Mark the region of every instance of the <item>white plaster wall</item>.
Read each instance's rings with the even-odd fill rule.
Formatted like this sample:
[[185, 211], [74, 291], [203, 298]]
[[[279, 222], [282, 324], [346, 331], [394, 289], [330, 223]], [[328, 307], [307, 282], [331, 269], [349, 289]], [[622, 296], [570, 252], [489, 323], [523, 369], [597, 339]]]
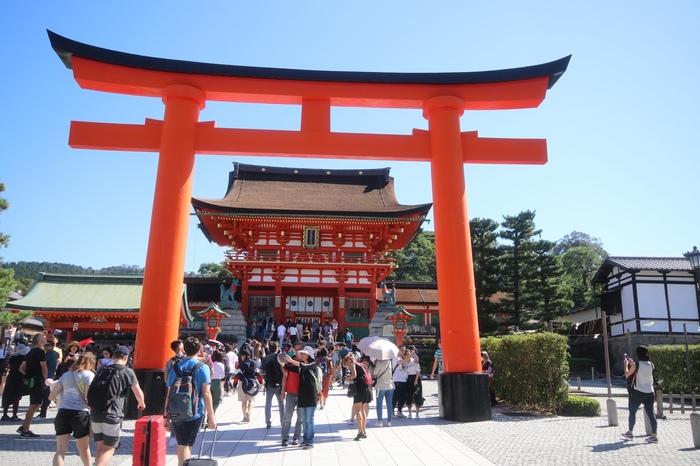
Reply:
[[658, 284], [641, 284], [637, 283], [637, 293], [640, 318], [646, 318], [657, 319], [668, 318], [668, 314], [666, 306], [665, 293], [664, 287], [662, 283]]
[[698, 322], [698, 309], [694, 286], [675, 284], [668, 284], [669, 300], [672, 318], [687, 318], [696, 322]]

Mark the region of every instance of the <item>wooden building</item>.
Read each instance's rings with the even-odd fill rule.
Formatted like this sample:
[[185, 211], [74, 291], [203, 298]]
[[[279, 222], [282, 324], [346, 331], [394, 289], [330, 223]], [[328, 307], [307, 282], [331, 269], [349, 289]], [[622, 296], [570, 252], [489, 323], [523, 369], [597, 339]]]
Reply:
[[432, 204], [400, 205], [395, 196], [393, 178], [389, 176], [389, 169], [350, 170], [300, 169], [258, 166], [234, 163], [225, 197], [218, 200], [193, 198], [192, 204], [200, 220], [200, 228], [209, 240], [225, 248], [227, 266], [234, 276], [241, 280], [241, 310], [248, 322], [256, 318], [272, 317], [276, 323], [298, 319], [307, 322], [337, 319], [341, 331], [348, 327], [356, 337], [365, 336], [377, 306], [376, 297], [377, 285], [387, 277], [395, 267], [388, 253], [402, 248], [414, 237], [430, 209]]

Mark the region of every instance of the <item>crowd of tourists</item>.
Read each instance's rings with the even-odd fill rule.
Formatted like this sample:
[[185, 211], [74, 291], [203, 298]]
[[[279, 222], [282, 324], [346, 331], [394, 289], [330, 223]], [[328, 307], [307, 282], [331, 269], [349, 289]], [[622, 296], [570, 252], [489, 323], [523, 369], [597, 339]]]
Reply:
[[[281, 426], [280, 447], [298, 445], [303, 449], [313, 449], [315, 433], [315, 411], [324, 410], [331, 388], [347, 390], [352, 403], [348, 424], [357, 426], [356, 442], [366, 438], [370, 403], [376, 398], [376, 427], [390, 427], [393, 418], [419, 418], [424, 401], [420, 363], [415, 346], [401, 345], [395, 358], [375, 360], [363, 354], [356, 346], [353, 335], [347, 328], [339, 337], [331, 320], [320, 325], [291, 321], [277, 327], [272, 339], [248, 339], [240, 345], [190, 336], [170, 343], [173, 354], [164, 364], [168, 390], [164, 415], [166, 429], [170, 431], [169, 447], [177, 447], [178, 464], [182, 466], [191, 456], [193, 447], [202, 428], [216, 429], [216, 410], [225, 398], [236, 395], [241, 404], [242, 422], [248, 423], [259, 391], [264, 393], [266, 429], [270, 429], [274, 423]], [[91, 339], [59, 345], [53, 336], [37, 333], [30, 341], [18, 342], [16, 330], [1, 354], [4, 371], [2, 395], [3, 421], [23, 422], [17, 431], [22, 438], [38, 438], [29, 428], [36, 412], [43, 418], [52, 401], [59, 404], [54, 424], [57, 438], [54, 465], [61, 465], [68, 449], [70, 436], [74, 436], [83, 465], [107, 466], [119, 444], [121, 420], [124, 416], [124, 398], [131, 390], [141, 411], [145, 408], [144, 395], [130, 366], [134, 353], [133, 344], [98, 347]], [[29, 397], [30, 405], [24, 419], [18, 418], [18, 404], [23, 395]], [[442, 372], [442, 352], [438, 348], [430, 377]], [[91, 455], [89, 440], [91, 434], [97, 445], [94, 460]], [[192, 403], [188, 411], [181, 401], [183, 395], [191, 396]], [[486, 355], [484, 371], [494, 374]], [[101, 403], [94, 402], [97, 390], [103, 390]], [[273, 402], [277, 408], [279, 419], [272, 420]], [[309, 332], [309, 337], [299, 337], [299, 324], [303, 334]]]

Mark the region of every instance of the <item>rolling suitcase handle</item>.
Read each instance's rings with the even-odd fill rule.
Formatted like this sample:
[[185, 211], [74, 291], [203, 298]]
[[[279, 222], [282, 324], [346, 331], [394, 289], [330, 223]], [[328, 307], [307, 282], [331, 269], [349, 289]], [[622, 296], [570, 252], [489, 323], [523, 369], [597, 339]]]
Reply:
[[[206, 424], [203, 431], [203, 433], [202, 440], [200, 444], [199, 458], [202, 458], [203, 447], [205, 443], [206, 439], [206, 433], [207, 429]], [[213, 433], [213, 437], [212, 442], [211, 449], [209, 453], [209, 459], [212, 459], [213, 451], [215, 446], [216, 440], [216, 435], [218, 431], [218, 425], [217, 427]]]

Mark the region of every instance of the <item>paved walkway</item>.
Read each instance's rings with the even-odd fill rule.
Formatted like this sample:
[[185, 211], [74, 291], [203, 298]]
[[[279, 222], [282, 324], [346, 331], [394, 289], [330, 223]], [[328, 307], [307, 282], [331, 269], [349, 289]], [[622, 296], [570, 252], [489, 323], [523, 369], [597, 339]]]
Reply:
[[[434, 381], [424, 381], [426, 407], [420, 419], [394, 419], [391, 427], [368, 427], [368, 438], [358, 442], [352, 440], [356, 434], [356, 427], [347, 425], [351, 403], [342, 390], [332, 390], [326, 410], [316, 412], [316, 445], [312, 451], [290, 446], [282, 449], [277, 411], [273, 408], [273, 428], [265, 429], [263, 396], [259, 395], [250, 424], [242, 424], [240, 406], [236, 397], [225, 398], [217, 413], [219, 420], [218, 438], [214, 454], [220, 466], [275, 465], [291, 466], [302, 465], [341, 466], [390, 465], [593, 465], [606, 464], [644, 466], [700, 465], [700, 450], [693, 447], [688, 410], [684, 415], [678, 411], [659, 422], [659, 444], [644, 443], [644, 423], [640, 413], [634, 441], [626, 441], [619, 436], [625, 429], [627, 421], [627, 399], [623, 396], [613, 398], [617, 406], [620, 426], [608, 426], [606, 389], [603, 381], [592, 384], [582, 381], [582, 390], [597, 394], [604, 413], [597, 418], [578, 418], [551, 416], [534, 416], [500, 405], [494, 409], [492, 422], [460, 423], [441, 420], [438, 416], [437, 385]], [[31, 429], [42, 436], [38, 439], [22, 439], [15, 433], [18, 423], [0, 422], [0, 465], [25, 464], [40, 466], [51, 464], [55, 443], [53, 424], [54, 410], [50, 410], [48, 419], [36, 419]], [[111, 465], [127, 466], [132, 464], [131, 458], [134, 421], [125, 421], [122, 444]], [[80, 465], [73, 441], [65, 462], [67, 466]], [[166, 465], [176, 465], [175, 448], [169, 448]], [[376, 416], [372, 405], [369, 426], [374, 424]], [[24, 404], [20, 413], [21, 418], [26, 408]]]

